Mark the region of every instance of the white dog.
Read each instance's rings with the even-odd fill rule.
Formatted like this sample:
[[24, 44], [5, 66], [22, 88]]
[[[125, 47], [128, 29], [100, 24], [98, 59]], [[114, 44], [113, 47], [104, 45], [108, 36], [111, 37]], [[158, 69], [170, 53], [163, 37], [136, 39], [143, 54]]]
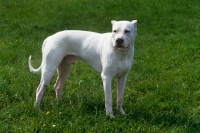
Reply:
[[133, 62], [134, 50], [134, 44], [136, 35], [137, 27], [137, 19], [131, 22], [127, 21], [111, 21], [112, 25], [112, 33], [104, 33], [102, 34], [93, 32], [73, 30], [62, 31], [55, 34], [46, 38], [43, 44], [42, 49], [42, 61], [41, 65], [38, 69], [34, 69], [31, 64], [31, 55], [29, 58], [29, 67], [31, 72], [36, 73], [41, 73], [41, 80], [36, 92], [36, 100], [35, 105], [38, 109], [45, 89], [49, 83], [57, 68], [58, 75], [57, 80], [54, 86], [56, 93], [57, 100], [61, 100], [61, 95], [62, 87], [68, 75], [71, 65], [75, 63], [76, 60], [81, 60], [85, 62], [94, 69], [101, 74], [104, 89], [105, 97], [105, 104], [106, 114], [110, 116], [110, 117], [114, 117], [113, 113], [112, 104], [112, 100], [111, 81], [113, 77], [117, 77], [117, 108], [122, 114], [126, 114], [125, 113], [122, 107], [123, 97], [125, 84], [127, 76], [131, 68]]

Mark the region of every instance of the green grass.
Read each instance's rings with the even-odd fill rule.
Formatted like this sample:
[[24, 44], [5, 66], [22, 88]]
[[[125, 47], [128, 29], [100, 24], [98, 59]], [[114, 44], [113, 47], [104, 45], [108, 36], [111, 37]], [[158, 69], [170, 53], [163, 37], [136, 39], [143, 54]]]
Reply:
[[[0, 0], [0, 132], [46, 132], [134, 132], [145, 133], [154, 132], [192, 133], [200, 131], [200, 24], [200, 0], [150, 0], [123, 0], [103, 0], [99, 1], [87, 0], [6, 0]], [[104, 107], [104, 97], [101, 79], [99, 74], [94, 71], [84, 63], [78, 61], [72, 68], [68, 80], [63, 89], [63, 103], [57, 104], [53, 87], [55, 80], [56, 74], [46, 91], [41, 106], [43, 112], [38, 112], [32, 107], [35, 99], [35, 92], [40, 80], [40, 75], [35, 75], [29, 72], [27, 60], [30, 54], [33, 56], [33, 63], [34, 67], [39, 67], [41, 60], [41, 46], [44, 39], [48, 36], [56, 32], [67, 29], [86, 30], [100, 32], [107, 32], [111, 31], [111, 20], [138, 20], [138, 33], [135, 46], [135, 60], [127, 81], [124, 98], [124, 108], [127, 114], [125, 117], [116, 112], [116, 84], [113, 79], [113, 89], [114, 109], [115, 119], [106, 118]]]

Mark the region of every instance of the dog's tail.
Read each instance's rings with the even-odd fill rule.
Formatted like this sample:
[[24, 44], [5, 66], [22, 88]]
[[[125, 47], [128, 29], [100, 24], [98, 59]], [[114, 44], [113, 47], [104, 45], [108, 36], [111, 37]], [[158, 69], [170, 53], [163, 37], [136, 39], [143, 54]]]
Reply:
[[28, 61], [29, 65], [29, 68], [32, 73], [36, 73], [37, 74], [41, 72], [41, 65], [39, 68], [35, 69], [32, 67], [31, 58], [31, 54]]

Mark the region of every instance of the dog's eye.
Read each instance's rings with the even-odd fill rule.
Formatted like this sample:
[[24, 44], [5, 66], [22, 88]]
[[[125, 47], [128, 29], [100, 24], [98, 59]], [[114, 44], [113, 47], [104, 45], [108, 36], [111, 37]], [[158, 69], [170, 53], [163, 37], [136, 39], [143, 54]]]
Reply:
[[129, 30], [125, 30], [126, 35], [127, 33], [131, 33], [130, 32]]
[[117, 33], [117, 30], [113, 30], [114, 33]]

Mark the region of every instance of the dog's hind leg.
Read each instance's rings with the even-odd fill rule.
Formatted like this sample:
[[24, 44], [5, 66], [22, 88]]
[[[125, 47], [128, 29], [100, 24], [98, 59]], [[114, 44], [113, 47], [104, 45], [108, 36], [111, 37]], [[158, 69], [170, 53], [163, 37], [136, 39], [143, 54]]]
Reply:
[[36, 91], [36, 100], [34, 104], [34, 107], [40, 110], [40, 105], [42, 97], [44, 93], [45, 88], [46, 90], [47, 85], [44, 85], [42, 82], [42, 78], [41, 81]]
[[52, 78], [54, 74], [62, 59], [61, 58], [59, 59], [60, 58], [55, 59], [57, 58], [44, 57], [42, 62], [41, 77], [40, 83], [38, 87], [36, 92], [36, 96], [35, 107], [38, 108], [39, 108], [44, 92], [47, 86], [50, 82], [50, 81]]
[[34, 106], [39, 109], [40, 109], [40, 105], [44, 92], [47, 87], [48, 83], [49, 84], [52, 77], [56, 69], [53, 71], [46, 71], [44, 74], [42, 70], [42, 75], [40, 83], [36, 91], [36, 98], [35, 105]]
[[58, 75], [57, 80], [54, 86], [56, 92], [56, 96], [58, 101], [62, 100], [61, 94], [62, 92], [62, 87], [65, 81], [68, 76], [69, 71], [71, 66], [71, 64], [69, 64], [64, 61], [62, 61], [58, 67], [57, 69]]

